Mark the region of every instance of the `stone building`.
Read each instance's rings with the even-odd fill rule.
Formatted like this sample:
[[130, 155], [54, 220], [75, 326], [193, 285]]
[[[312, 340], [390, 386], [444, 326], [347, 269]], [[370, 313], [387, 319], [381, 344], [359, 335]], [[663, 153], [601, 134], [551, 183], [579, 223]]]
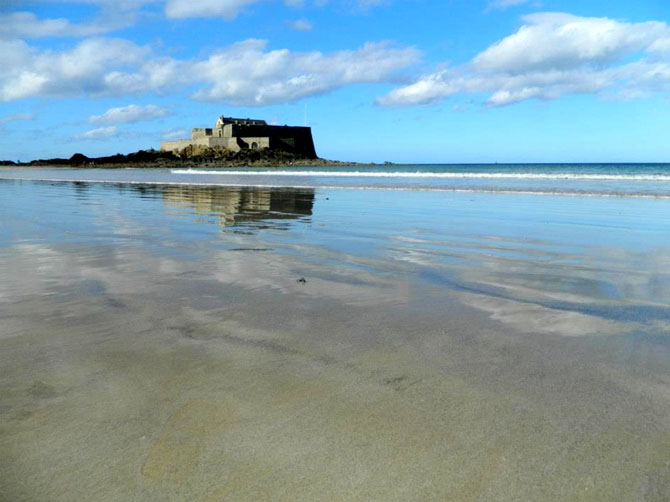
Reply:
[[317, 158], [310, 127], [280, 126], [269, 125], [263, 120], [241, 119], [219, 116], [214, 128], [192, 128], [192, 138], [172, 141], [165, 141], [161, 143], [161, 150], [168, 151], [177, 151], [192, 145], [198, 145], [206, 147], [222, 147], [234, 151], [239, 151], [245, 149], [257, 150], [269, 148], [281, 150], [304, 155], [309, 158]]

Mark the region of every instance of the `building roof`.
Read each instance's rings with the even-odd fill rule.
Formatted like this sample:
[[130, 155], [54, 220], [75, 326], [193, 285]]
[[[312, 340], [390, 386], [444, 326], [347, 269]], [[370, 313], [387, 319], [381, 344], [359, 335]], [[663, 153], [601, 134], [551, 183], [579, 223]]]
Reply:
[[247, 118], [246, 119], [238, 118], [226, 117], [222, 115], [217, 119], [217, 126], [219, 123], [224, 124], [248, 125], [263, 126], [267, 125], [266, 121], [264, 120], [251, 119]]

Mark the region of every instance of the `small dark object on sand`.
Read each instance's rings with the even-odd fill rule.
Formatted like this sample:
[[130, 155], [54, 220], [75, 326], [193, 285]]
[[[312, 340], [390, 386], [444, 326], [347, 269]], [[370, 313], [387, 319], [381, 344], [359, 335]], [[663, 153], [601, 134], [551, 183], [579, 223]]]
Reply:
[[300, 283], [305, 284], [307, 282], [305, 278], [303, 277], [299, 278], [301, 279], [297, 279], [297, 282]]

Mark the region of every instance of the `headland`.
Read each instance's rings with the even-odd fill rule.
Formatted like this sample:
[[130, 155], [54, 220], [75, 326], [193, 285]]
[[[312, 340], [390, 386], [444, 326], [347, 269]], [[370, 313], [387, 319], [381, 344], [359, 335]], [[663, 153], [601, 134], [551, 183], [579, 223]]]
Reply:
[[8, 161], [1, 161], [0, 165], [22, 167], [39, 167], [43, 166], [64, 167], [100, 168], [123, 168], [127, 167], [150, 168], [182, 167], [186, 166], [197, 167], [275, 167], [298, 166], [353, 166], [372, 165], [361, 163], [330, 160], [318, 158], [310, 158], [303, 155], [272, 149], [231, 151], [221, 147], [211, 147], [189, 146], [178, 153], [149, 149], [126, 154], [118, 154], [100, 157], [89, 157], [78, 152], [69, 158], [61, 158], [41, 159], [23, 163]]
[[139, 167], [156, 168], [189, 166], [202, 167], [275, 167], [298, 166], [360, 166], [373, 164], [322, 159], [317, 156], [310, 127], [268, 125], [264, 120], [254, 119], [242, 119], [220, 116], [213, 128], [193, 128], [191, 138], [161, 142], [159, 150], [153, 149], [141, 150], [127, 154], [118, 153], [110, 156], [90, 157], [78, 152], [67, 158], [40, 159], [27, 162], [0, 161], [0, 165], [9, 166], [53, 166], [94, 168]]

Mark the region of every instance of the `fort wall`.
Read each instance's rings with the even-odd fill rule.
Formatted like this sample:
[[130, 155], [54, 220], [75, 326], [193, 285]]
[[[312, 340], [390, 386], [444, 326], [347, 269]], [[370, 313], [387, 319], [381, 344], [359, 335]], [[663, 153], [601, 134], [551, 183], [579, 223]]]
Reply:
[[206, 147], [222, 147], [236, 152], [242, 149], [271, 149], [282, 150], [303, 155], [310, 158], [317, 158], [310, 127], [280, 126], [269, 125], [263, 120], [239, 119], [219, 117], [214, 128], [193, 128], [192, 133], [192, 138], [173, 141], [165, 141], [161, 143], [161, 150], [177, 151], [192, 145], [198, 145]]
[[270, 137], [238, 137], [238, 145], [242, 148], [250, 149], [254, 150], [261, 149], [270, 148]]
[[192, 131], [192, 137], [193, 139], [206, 137], [208, 136], [212, 136], [213, 134], [213, 129], [209, 128], [193, 128]]
[[174, 151], [183, 149], [192, 144], [194, 140], [190, 139], [179, 139], [181, 140], [167, 141], [161, 141], [160, 149], [164, 151]]
[[238, 151], [242, 149], [238, 143], [237, 138], [225, 138], [213, 136], [202, 136], [190, 139], [183, 139], [171, 141], [162, 141], [159, 148], [164, 151], [178, 151], [192, 145], [196, 145], [206, 147], [220, 147], [228, 149], [232, 151]]

